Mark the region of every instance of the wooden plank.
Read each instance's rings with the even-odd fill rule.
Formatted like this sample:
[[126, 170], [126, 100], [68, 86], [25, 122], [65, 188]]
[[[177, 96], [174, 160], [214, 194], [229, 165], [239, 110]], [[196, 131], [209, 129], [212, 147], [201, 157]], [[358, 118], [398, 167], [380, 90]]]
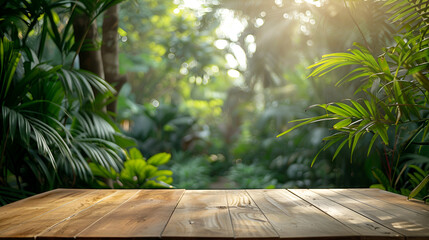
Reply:
[[22, 238], [33, 238], [37, 235], [42, 232], [46, 229], [68, 218], [72, 217], [76, 214], [92, 206], [102, 199], [111, 195], [115, 191], [91, 191], [90, 189], [90, 193], [83, 196], [70, 203], [57, 208], [45, 214], [40, 215], [22, 223], [15, 226], [11, 227], [0, 233], [0, 238]]
[[293, 193], [303, 199], [342, 223], [353, 230], [366, 239], [403, 239], [405, 238], [401, 235], [368, 218], [361, 215], [339, 204], [317, 194], [309, 190], [303, 189], [288, 189]]
[[178, 208], [195, 208], [216, 207], [221, 206], [226, 207], [227, 205], [226, 193], [222, 190], [186, 190], [186, 192], [183, 196], [177, 207]]
[[226, 192], [222, 190], [200, 190], [187, 190], [172, 215], [162, 235], [162, 238], [172, 239], [193, 238], [228, 238], [232, 239], [234, 237], [231, 220], [228, 210], [226, 195]]
[[126, 202], [84, 230], [75, 237], [78, 239], [111, 238], [128, 238], [133, 239], [137, 238], [141, 239], [146, 238], [159, 238], [166, 224], [182, 195], [184, 190], [167, 189], [165, 190], [141, 190], [134, 196]]
[[125, 202], [138, 193], [138, 190], [118, 190], [108, 198], [104, 199], [92, 207], [84, 211], [80, 212], [76, 215], [71, 218], [61, 222], [47, 229], [43, 232], [38, 235], [36, 239], [54, 239], [58, 237], [65, 239], [73, 239], [76, 235], [96, 222], [112, 211], [119, 207]]
[[[395, 216], [402, 217], [409, 220], [411, 222], [418, 224], [427, 223], [429, 218], [429, 214], [419, 214], [415, 212], [405, 208], [399, 207], [393, 204], [358, 193], [349, 189], [335, 189], [331, 190], [352, 198], [366, 204], [374, 207], [381, 210], [394, 214]], [[429, 224], [425, 224], [425, 228], [426, 226], [429, 230]]]
[[[346, 195], [349, 192], [324, 189], [312, 189], [312, 191], [316, 193], [340, 204], [378, 223], [403, 235], [408, 239], [427, 239], [429, 235], [429, 226], [427, 226], [427, 220], [420, 223], [415, 223], [410, 217], [418, 214], [406, 215], [398, 214], [395, 210], [395, 208], [391, 208], [387, 205], [372, 206], [373, 203], [365, 203], [357, 199], [355, 199], [350, 196]], [[382, 208], [386, 207], [386, 209]]]
[[20, 223], [24, 222], [28, 220], [46, 213], [56, 208], [69, 203], [78, 199], [86, 194], [91, 192], [79, 189], [57, 189], [37, 195], [12, 203], [4, 206], [0, 208], [0, 233], [11, 227], [15, 226]]
[[282, 239], [319, 239], [323, 238], [328, 239], [357, 239], [359, 238], [358, 234], [336, 220], [295, 195], [283, 189], [268, 189], [264, 190], [246, 190], [273, 226], [274, 228]]
[[424, 203], [424, 202], [419, 200], [413, 199], [408, 200], [406, 196], [401, 195], [379, 189], [371, 188], [364, 189], [349, 189], [352, 191], [374, 198], [390, 203], [395, 205], [415, 212], [422, 215], [427, 216], [429, 215], [429, 205]]
[[261, 238], [272, 239], [280, 237], [261, 211], [254, 202], [245, 190], [230, 190], [226, 191], [227, 195], [228, 207], [231, 218], [233, 229], [235, 239], [236, 238], [248, 238], [252, 239], [257, 238]]

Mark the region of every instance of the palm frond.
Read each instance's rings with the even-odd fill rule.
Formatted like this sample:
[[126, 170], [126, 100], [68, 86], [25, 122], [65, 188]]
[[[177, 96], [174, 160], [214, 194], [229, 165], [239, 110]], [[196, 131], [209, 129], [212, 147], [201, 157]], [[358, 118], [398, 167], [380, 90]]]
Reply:
[[[79, 154], [75, 154], [79, 161], [87, 163], [89, 161], [97, 163], [109, 170], [111, 166], [115, 171], [119, 171], [122, 167], [122, 160], [119, 153], [124, 151], [119, 146], [112, 142], [97, 138], [85, 138], [84, 136], [74, 137], [72, 144], [73, 144], [73, 150], [75, 153], [79, 152]], [[85, 168], [88, 166], [85, 164]]]
[[112, 6], [124, 1], [125, 0], [102, 0], [100, 1], [81, 1], [82, 4], [76, 6], [81, 10], [91, 19], [90, 23], [91, 22], [95, 19], [102, 13]]
[[82, 70], [77, 70], [75, 69], [69, 70], [62, 68], [58, 73], [59, 78], [67, 95], [72, 96], [77, 95], [76, 97], [82, 102], [88, 98], [92, 103], [95, 99], [95, 94], [93, 89], [97, 91], [102, 94], [106, 94], [112, 96], [116, 93], [115, 89], [108, 83], [106, 81], [90, 72]]
[[403, 0], [399, 1], [395, 0], [391, 0], [387, 2], [384, 5], [390, 7], [387, 12], [393, 14], [390, 18], [394, 23], [398, 23], [402, 26], [402, 30], [406, 29], [408, 31], [414, 31], [419, 29], [428, 27], [429, 23], [427, 16], [429, 11], [429, 3], [425, 0]]
[[[112, 141], [114, 140], [114, 135], [116, 132], [114, 128], [106, 120], [94, 113], [82, 111], [76, 114], [73, 122], [71, 128], [72, 133], [76, 136], [83, 134], [88, 137], [94, 138], [98, 138], [107, 140]], [[81, 134], [75, 134], [79, 132]]]
[[26, 148], [30, 148], [30, 139], [34, 141], [36, 144], [39, 154], [49, 159], [53, 168], [56, 169], [56, 160], [52, 151], [53, 148], [57, 149], [64, 156], [71, 159], [72, 155], [70, 150], [67, 144], [56, 128], [51, 126], [45, 122], [33, 116], [28, 112], [11, 109], [6, 106], [2, 106], [2, 120], [4, 128], [9, 130], [11, 141], [15, 141], [18, 131], [20, 138], [19, 136], [20, 143]]
[[115, 143], [116, 135], [118, 134], [114, 127], [107, 121], [100, 116], [92, 112], [88, 112], [80, 111], [74, 118], [70, 130], [73, 136], [71, 145], [75, 153], [80, 153], [75, 156], [81, 161], [88, 160], [99, 164], [108, 169], [112, 167], [117, 171], [121, 170], [122, 162], [120, 155], [123, 151], [121, 147]]

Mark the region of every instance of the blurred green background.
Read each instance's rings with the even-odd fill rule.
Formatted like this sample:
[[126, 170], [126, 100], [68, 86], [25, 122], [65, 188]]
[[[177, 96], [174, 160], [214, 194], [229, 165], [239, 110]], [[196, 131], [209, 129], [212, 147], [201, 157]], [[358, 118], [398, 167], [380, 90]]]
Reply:
[[[7, 84], [6, 65], [2, 74], [2, 167], [1, 191], [3, 204], [28, 195], [58, 187], [86, 187], [146, 188], [171, 187], [193, 189], [220, 188], [320, 188], [377, 187], [408, 195], [420, 183], [427, 182], [429, 163], [426, 133], [428, 129], [427, 102], [428, 93], [416, 74], [424, 80], [428, 77], [427, 20], [421, 17], [428, 13], [428, 7], [419, 1], [399, 1], [387, 4], [383, 1], [285, 0], [148, 0], [100, 1], [93, 5], [86, 3], [81, 6], [71, 1], [62, 5], [55, 1], [29, 1], [2, 2], [1, 36], [10, 40], [15, 52], [22, 52], [16, 72], [11, 73], [11, 90], [33, 76], [38, 84], [48, 84], [45, 76], [35, 76], [34, 69], [55, 74], [51, 88], [60, 93], [57, 99], [45, 96], [55, 93], [41, 93], [37, 96], [32, 88], [21, 89], [19, 101], [4, 93]], [[336, 83], [366, 60], [352, 64], [335, 63], [338, 69], [314, 76], [308, 77], [314, 70], [307, 67], [322, 59], [323, 55], [356, 49], [355, 42], [361, 44], [375, 60], [391, 51], [387, 69], [404, 82], [411, 82], [412, 100], [402, 105], [416, 107], [408, 116], [393, 102], [387, 103], [388, 109], [378, 109], [382, 114], [391, 111], [399, 121], [381, 121], [390, 142], [372, 138], [378, 132], [367, 128], [365, 134], [356, 139], [356, 132], [350, 135], [350, 143], [340, 147], [338, 142], [325, 149], [327, 138], [340, 129], [335, 118], [300, 127], [280, 137], [275, 137], [294, 126], [293, 120], [323, 116], [328, 110], [308, 107], [316, 104], [342, 102], [351, 99], [358, 101], [371, 98], [364, 89], [370, 91], [390, 85], [377, 80], [377, 74], [369, 74], [340, 85]], [[94, 79], [85, 92], [79, 93], [76, 81], [83, 87], [86, 78], [71, 72], [82, 67], [73, 58], [81, 50], [69, 23], [79, 7], [96, 20], [100, 36], [104, 27], [102, 22], [106, 9], [119, 3], [117, 39], [119, 48], [119, 73], [128, 79], [115, 97], [95, 87]], [[30, 129], [37, 129], [31, 125], [33, 117], [48, 124], [59, 136], [46, 135], [45, 146], [35, 132], [28, 130], [10, 108], [30, 120]], [[53, 112], [27, 115], [22, 106], [32, 105], [47, 111], [42, 102], [50, 106]], [[396, 59], [393, 55], [400, 50], [405, 51], [399, 57], [415, 54], [414, 62]], [[117, 101], [116, 112], [100, 111], [110, 101]], [[33, 14], [25, 16], [18, 7], [35, 10]], [[401, 47], [417, 38], [408, 53]], [[427, 187], [421, 186], [419, 198], [427, 196]], [[65, 139], [64, 147], [54, 143], [56, 137]], [[376, 96], [379, 102], [389, 98], [378, 92]], [[355, 117], [349, 117], [346, 121], [350, 127]], [[88, 99], [92, 91], [99, 93], [92, 99]], [[54, 84], [58, 79], [63, 79], [61, 87]], [[42, 62], [55, 68], [39, 67]], [[402, 46], [398, 39], [406, 39]], [[43, 125], [39, 130], [43, 132], [47, 127]], [[31, 140], [25, 141], [27, 132]], [[84, 134], [86, 140], [78, 141]], [[66, 146], [71, 149], [68, 157]]]

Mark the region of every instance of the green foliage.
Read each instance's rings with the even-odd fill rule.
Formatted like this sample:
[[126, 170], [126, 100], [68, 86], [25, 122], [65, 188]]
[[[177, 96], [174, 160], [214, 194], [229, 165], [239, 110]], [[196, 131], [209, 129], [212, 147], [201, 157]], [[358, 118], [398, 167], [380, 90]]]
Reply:
[[126, 156], [123, 169], [120, 171], [116, 171], [111, 167], [109, 171], [104, 167], [102, 165], [91, 162], [89, 165], [94, 175], [97, 179], [94, 186], [106, 188], [106, 187], [115, 188], [172, 188], [173, 177], [172, 179], [173, 172], [169, 170], [164, 170], [157, 168], [169, 162], [171, 155], [166, 153], [159, 153], [151, 157], [147, 160], [143, 157], [140, 151], [136, 148], [131, 148]]
[[0, 187], [0, 205], [5, 205], [12, 202], [32, 196], [34, 193], [26, 191], [23, 191], [15, 188], [9, 187]]
[[248, 165], [240, 163], [230, 168], [229, 172], [227, 176], [230, 180], [237, 184], [237, 188], [275, 188], [277, 184], [277, 180], [264, 168], [255, 164]]
[[[324, 53], [342, 51], [348, 47], [354, 40], [364, 38], [367, 44], [374, 48], [384, 43], [387, 37], [394, 31], [385, 14], [386, 9], [381, 6], [383, 2], [377, 1], [316, 1], [310, 2], [284, 1], [280, 2], [259, 0], [250, 1], [242, 0], [221, 0], [221, 6], [232, 10], [243, 21], [247, 23], [238, 41], [233, 42], [242, 48], [246, 53], [248, 67], [245, 74], [246, 85], [251, 89], [260, 87], [267, 88], [272, 88], [281, 86], [283, 82], [291, 80], [285, 76], [285, 72], [293, 72], [296, 66], [303, 62], [303, 60], [312, 61]], [[248, 47], [256, 43], [256, 50]], [[248, 41], [248, 37], [254, 38], [254, 42]], [[259, 21], [264, 24], [254, 24]], [[358, 28], [355, 27], [358, 22]]]
[[[182, 7], [176, 2], [169, 0], [137, 0], [124, 2], [121, 6], [120, 15], [120, 25], [122, 36], [120, 46], [120, 71], [128, 74], [130, 83], [134, 91], [139, 93], [136, 97], [137, 103], [150, 102], [155, 99], [168, 104], [179, 104], [187, 96], [187, 91], [197, 89], [198, 92], [202, 86], [214, 83], [218, 79], [217, 75], [224, 69], [224, 62], [222, 52], [214, 46], [213, 42], [216, 38], [215, 29], [218, 25], [218, 19], [212, 15], [201, 13], [211, 10], [209, 3], [201, 5], [201, 9], [197, 10]], [[216, 72], [211, 70], [215, 66]], [[197, 77], [201, 81], [196, 81]]]
[[[379, 169], [373, 169], [373, 174], [379, 183], [371, 185], [371, 188], [378, 188], [389, 191], [394, 192], [400, 193], [404, 195], [408, 195], [409, 199], [416, 197], [427, 200], [428, 199], [429, 187], [426, 185], [429, 181], [429, 171], [424, 170], [418, 166], [410, 164], [403, 167], [401, 171], [398, 175], [394, 183], [391, 183], [386, 175]], [[401, 180], [402, 174], [406, 174], [408, 176], [408, 180], [402, 186], [398, 186], [398, 184]]]
[[408, 173], [409, 178], [409, 182], [410, 182], [413, 189], [408, 195], [408, 199], [414, 198], [415, 197], [419, 194], [422, 198], [427, 200], [429, 196], [429, 187], [426, 186], [429, 181], [429, 171], [425, 171], [419, 167], [414, 165], [412, 165], [408, 166], [414, 170], [414, 172], [412, 173]]
[[76, 53], [77, 44], [74, 40], [72, 24], [76, 11], [83, 11], [95, 18], [110, 6], [119, 2], [114, 0], [97, 1], [91, 4], [78, 1], [17, 1], [13, 0], [2, 3], [0, 25], [1, 42], [0, 46], [1, 104], [1, 136], [0, 187], [14, 188], [26, 195], [27, 191], [36, 193], [60, 186], [75, 186], [92, 178], [92, 173], [87, 163], [92, 162], [119, 171], [122, 167], [121, 153], [123, 148], [135, 144], [133, 140], [121, 134], [115, 124], [106, 113], [102, 111], [106, 104], [106, 99], [114, 95], [114, 89], [104, 80], [89, 72], [78, 69], [70, 68], [71, 60]]
[[[401, 154], [407, 150], [411, 144], [421, 144], [427, 140], [427, 132], [429, 128], [429, 119], [427, 114], [429, 83], [427, 70], [429, 65], [428, 51], [427, 26], [424, 16], [428, 10], [428, 5], [417, 1], [408, 6], [407, 1], [391, 1], [385, 4], [391, 9], [393, 21], [401, 21], [406, 32], [397, 34], [394, 38], [395, 46], [384, 49], [381, 55], [375, 58], [368, 48], [355, 44], [357, 48], [349, 50], [349, 53], [336, 53], [324, 55], [321, 60], [309, 67], [313, 69], [308, 77], [322, 77], [334, 70], [348, 66], [353, 66], [353, 69], [337, 82], [337, 87], [346, 83], [355, 83], [358, 87], [354, 93], [361, 97], [357, 100], [348, 99], [343, 102], [336, 102], [328, 104], [319, 104], [314, 106], [324, 110], [325, 114], [309, 118], [297, 120], [300, 123], [283, 132], [280, 136], [304, 125], [322, 121], [334, 122], [332, 134], [324, 138], [325, 144], [313, 160], [313, 164], [320, 153], [335, 145], [336, 151], [333, 157], [334, 160], [342, 148], [347, 145], [350, 150], [351, 160], [358, 143], [368, 134], [372, 136], [368, 146], [368, 156], [377, 141], [381, 141], [385, 154], [381, 157], [386, 159], [386, 168], [387, 176], [379, 168], [373, 171], [374, 177], [388, 190], [395, 190], [396, 185], [393, 181], [393, 176], [397, 174], [401, 175], [402, 171], [393, 168], [399, 164]], [[415, 189], [413, 195], [417, 194], [423, 184], [418, 187], [417, 179], [425, 183], [424, 175], [417, 177], [412, 174], [407, 174]], [[401, 145], [399, 139], [407, 139]], [[392, 153], [387, 153], [386, 149], [390, 147]], [[415, 138], [421, 138], [421, 143], [417, 142]], [[408, 132], [401, 130], [408, 128]]]
[[202, 133], [204, 130], [197, 124], [197, 120], [186, 111], [180, 110], [178, 106], [170, 105], [161, 103], [157, 108], [150, 104], [142, 105], [135, 103], [131, 98], [126, 95], [127, 87], [125, 87], [125, 91], [120, 93], [118, 104], [119, 113], [118, 120], [130, 125], [124, 130], [125, 134], [137, 140], [138, 148], [142, 151], [144, 155], [153, 155], [158, 152], [167, 152], [182, 151], [197, 152], [202, 151], [207, 144]]
[[205, 156], [190, 156], [184, 153], [175, 153], [175, 162], [172, 164], [171, 169], [174, 174], [173, 176], [175, 180], [175, 187], [179, 188], [190, 189], [205, 189], [209, 188], [212, 181], [210, 174], [210, 170], [211, 168], [210, 163]]

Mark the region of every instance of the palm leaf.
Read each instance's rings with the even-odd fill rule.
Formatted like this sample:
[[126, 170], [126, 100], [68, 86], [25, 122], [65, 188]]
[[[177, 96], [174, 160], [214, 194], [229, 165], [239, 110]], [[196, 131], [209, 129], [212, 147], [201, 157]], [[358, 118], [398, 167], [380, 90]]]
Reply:
[[2, 118], [3, 124], [10, 132], [11, 140], [13, 141], [16, 135], [16, 128], [20, 133], [21, 139], [21, 143], [28, 147], [30, 143], [29, 138], [31, 138], [36, 144], [39, 153], [51, 160], [52, 167], [56, 168], [56, 162], [51, 149], [53, 147], [57, 148], [64, 156], [71, 158], [71, 152], [68, 146], [62, 137], [55, 128], [37, 118], [32, 116], [27, 112], [23, 111], [19, 111], [3, 106], [2, 109]]
[[95, 101], [95, 95], [92, 89], [93, 88], [102, 94], [107, 94], [111, 96], [116, 93], [115, 89], [111, 86], [106, 81], [92, 73], [88, 72], [88, 71], [72, 69], [73, 70], [67, 70], [63, 68], [58, 73], [59, 78], [67, 95], [72, 96], [76, 94], [80, 102], [82, 102], [87, 99], [91, 101]]
[[3, 101], [8, 92], [19, 61], [21, 56], [19, 52], [12, 47], [13, 43], [5, 37], [0, 41], [0, 76], [2, 80], [0, 98], [3, 106]]

